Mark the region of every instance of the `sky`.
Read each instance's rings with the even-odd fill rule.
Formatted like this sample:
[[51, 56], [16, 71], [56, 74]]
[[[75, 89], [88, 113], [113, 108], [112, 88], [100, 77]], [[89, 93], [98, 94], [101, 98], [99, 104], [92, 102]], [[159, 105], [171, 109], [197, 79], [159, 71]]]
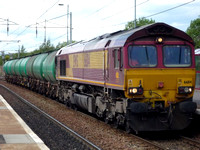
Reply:
[[[28, 53], [29, 52], [39, 48], [39, 47], [44, 41], [45, 35], [47, 40], [49, 39], [54, 46], [67, 40], [67, 12], [72, 13], [72, 40], [77, 41], [88, 40], [106, 33], [110, 33], [124, 29], [127, 22], [134, 20], [135, 14], [135, 0], [5, 0], [0, 0], [0, 52], [3, 51], [7, 54], [10, 53], [17, 53], [17, 50], [23, 45]], [[136, 18], [146, 17], [148, 19], [152, 19], [158, 22], [164, 22], [181, 30], [186, 31], [192, 21], [200, 17], [200, 0], [136, 0]], [[70, 39], [70, 32], [68, 29], [68, 39]], [[71, 25], [68, 21], [68, 27]]]

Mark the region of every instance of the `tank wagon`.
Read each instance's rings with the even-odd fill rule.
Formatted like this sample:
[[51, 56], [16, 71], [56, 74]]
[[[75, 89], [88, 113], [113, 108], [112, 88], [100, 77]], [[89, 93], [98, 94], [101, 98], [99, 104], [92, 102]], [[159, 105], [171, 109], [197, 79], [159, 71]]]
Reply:
[[55, 57], [57, 50], [53, 52], [45, 53], [27, 57], [16, 60], [7, 61], [4, 65], [3, 69], [6, 74], [5, 78], [8, 82], [24, 86], [32, 90], [45, 95], [50, 96], [55, 98], [57, 93], [56, 91], [57, 89], [57, 83], [55, 75]]
[[[191, 121], [192, 114], [196, 109], [196, 103], [192, 102], [195, 84], [195, 69], [194, 42], [186, 33], [173, 27], [163, 23], [157, 23], [149, 25], [143, 26], [132, 30], [120, 31], [100, 36], [89, 41], [76, 43], [62, 48], [55, 53], [32, 56], [29, 60], [26, 66], [27, 75], [23, 76], [27, 82], [26, 86], [35, 90], [57, 98], [64, 103], [73, 108], [80, 108], [98, 116], [108, 122], [114, 123], [115, 127], [121, 126], [125, 126], [127, 132], [133, 131], [150, 131], [173, 130], [181, 130], [187, 127]], [[9, 61], [4, 65], [7, 81], [19, 75], [11, 72], [10, 68], [12, 61]], [[37, 58], [42, 61], [39, 61], [35, 62]]]

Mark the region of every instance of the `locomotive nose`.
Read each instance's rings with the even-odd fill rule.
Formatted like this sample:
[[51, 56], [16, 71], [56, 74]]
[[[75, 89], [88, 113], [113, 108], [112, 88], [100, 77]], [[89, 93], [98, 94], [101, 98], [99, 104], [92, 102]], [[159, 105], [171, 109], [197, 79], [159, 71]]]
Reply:
[[146, 102], [144, 103], [150, 102], [152, 107], [155, 108], [158, 106], [163, 108], [168, 107], [170, 103], [175, 103], [180, 101], [183, 99], [187, 99], [191, 98], [193, 93], [195, 76], [190, 78], [189, 79], [187, 74], [189, 74], [193, 75], [195, 70], [183, 69], [176, 69], [176, 70], [169, 68], [171, 69], [140, 69], [128, 70], [127, 73], [127, 92], [126, 90], [127, 97], [140, 102]]

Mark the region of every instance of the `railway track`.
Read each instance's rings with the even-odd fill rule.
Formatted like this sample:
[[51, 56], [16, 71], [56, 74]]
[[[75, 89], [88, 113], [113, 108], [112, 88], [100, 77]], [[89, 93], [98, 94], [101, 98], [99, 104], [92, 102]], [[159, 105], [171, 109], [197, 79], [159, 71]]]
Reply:
[[[199, 150], [200, 148], [200, 142], [195, 140], [191, 138], [185, 137], [186, 136], [175, 135], [175, 137], [170, 137], [170, 138], [168, 137], [165, 139], [157, 137], [159, 138], [156, 140], [152, 140], [148, 139], [148, 141], [150, 141], [155, 144], [162, 146], [165, 150], [173, 150], [178, 149], [182, 150], [184, 149]], [[163, 136], [165, 136], [164, 134]], [[163, 140], [160, 140], [161, 139]]]
[[188, 144], [192, 144], [191, 145], [200, 149], [200, 142], [196, 140], [183, 136], [180, 136], [183, 140], [184, 141], [188, 143]]
[[[0, 84], [0, 88], [1, 87], [5, 89], [13, 95], [18, 98], [24, 103], [32, 108], [43, 115], [47, 118], [51, 120], [58, 125], [71, 134], [77, 139], [86, 145], [89, 149], [100, 150], [100, 148], [95, 145], [81, 136], [76, 132], [72, 130], [65, 125], [49, 115], [34, 105], [17, 94], [5, 86]], [[136, 141], [133, 142], [139, 144], [140, 142], [140, 147], [145, 147], [145, 149], [155, 149], [164, 150], [165, 148], [157, 144], [151, 142], [140, 137], [136, 135], [130, 134], [129, 136]], [[81, 113], [84, 115], [86, 114]], [[122, 132], [124, 132], [123, 130]]]
[[[181, 149], [186, 147], [190, 149], [200, 149], [200, 145], [197, 140], [197, 143], [194, 143], [195, 140], [190, 140], [189, 138], [185, 137], [181, 137], [178, 139], [172, 140], [174, 139], [167, 139], [162, 141], [162, 140], [155, 141], [144, 138], [138, 136], [133, 134], [130, 134], [128, 135], [132, 141], [130, 141], [130, 145], [128, 145], [126, 149], [157, 149], [161, 150], [172, 149]], [[62, 123], [61, 123], [49, 115], [47, 113], [47, 117], [51, 118], [53, 121], [55, 123], [60, 126], [66, 126]], [[28, 105], [33, 105], [34, 108], [35, 106], [29, 102], [25, 100], [24, 104], [25, 103]], [[19, 98], [24, 100], [23, 98], [17, 95], [15, 94], [17, 93], [12, 92], [16, 97], [20, 97]], [[87, 148], [90, 149], [101, 149], [98, 147], [94, 148]], [[8, 88], [0, 84], [0, 85], [8, 90], [9, 90]], [[79, 112], [76, 112], [83, 115], [88, 116], [88, 115], [83, 114]], [[124, 134], [124, 131], [120, 131], [120, 132]], [[75, 131], [71, 131], [73, 132], [69, 134], [73, 134], [74, 132]], [[103, 147], [100, 143], [99, 145], [102, 147]], [[38, 108], [36, 107], [35, 109], [37, 110]], [[44, 112], [40, 110], [40, 109], [38, 110], [42, 112]], [[106, 142], [105, 146], [107, 144]], [[92, 142], [91, 144], [93, 145]], [[117, 142], [116, 145], [118, 144]], [[91, 146], [86, 146], [89, 147]], [[107, 148], [102, 148], [105, 149]], [[9, 85], [8, 87], [10, 87]], [[11, 89], [13, 89], [12, 87]], [[91, 118], [93, 118], [92, 116]], [[107, 132], [109, 132], [108, 130]], [[109, 147], [108, 149], [110, 149]], [[22, 89], [23, 91], [23, 88]]]
[[41, 114], [59, 126], [65, 131], [75, 138], [77, 140], [82, 144], [88, 149], [93, 150], [101, 150], [101, 148], [100, 148], [89, 141], [80, 135], [76, 132], [71, 129], [57, 120], [46, 113], [37, 107], [26, 100], [8, 88], [3, 85], [0, 84], [0, 88], [1, 87], [5, 89], [20, 100], [21, 101]]

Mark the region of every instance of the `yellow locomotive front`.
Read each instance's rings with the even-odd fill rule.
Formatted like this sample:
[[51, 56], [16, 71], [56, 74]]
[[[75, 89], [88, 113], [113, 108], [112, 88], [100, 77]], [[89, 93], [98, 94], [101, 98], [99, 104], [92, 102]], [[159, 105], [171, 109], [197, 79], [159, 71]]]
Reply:
[[179, 31], [172, 34], [160, 33], [159, 32], [164, 30], [159, 29], [149, 32], [153, 32], [153, 36], [147, 36], [144, 38], [139, 38], [129, 42], [125, 46], [124, 59], [126, 60], [124, 74], [125, 78], [124, 83], [125, 95], [128, 99], [127, 110], [127, 128], [131, 128], [138, 131], [180, 130], [186, 128], [191, 121], [191, 115], [196, 109], [196, 103], [192, 102], [195, 85], [195, 71], [194, 48], [192, 42], [188, 40], [188, 36]]

